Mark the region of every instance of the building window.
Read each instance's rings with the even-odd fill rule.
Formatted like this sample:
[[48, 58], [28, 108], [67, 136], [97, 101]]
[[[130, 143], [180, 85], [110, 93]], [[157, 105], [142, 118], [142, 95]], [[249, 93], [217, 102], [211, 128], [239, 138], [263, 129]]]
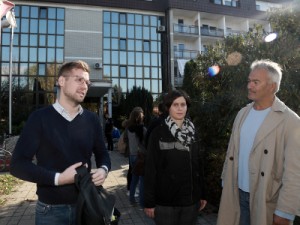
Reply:
[[120, 77], [124, 78], [127, 77], [127, 67], [125, 66], [120, 66]]
[[126, 46], [126, 39], [120, 39], [120, 50], [126, 50], [127, 49]]
[[149, 41], [145, 41], [145, 39], [143, 43], [144, 47], [144, 51], [150, 51], [150, 42]]
[[228, 6], [235, 7], [239, 7], [239, 0], [210, 0], [210, 2], [214, 4]]
[[42, 19], [46, 19], [47, 17], [47, 8], [40, 7], [39, 12], [39, 18]]
[[[16, 5], [15, 10], [18, 26], [15, 30], [15, 33], [13, 42], [14, 46], [13, 51], [13, 73], [16, 77], [20, 76], [19, 81], [13, 83], [15, 89], [19, 90], [24, 96], [35, 95], [38, 93], [39, 98], [27, 98], [25, 107], [30, 107], [30, 110], [51, 104], [54, 96], [54, 85], [57, 78], [57, 73], [59, 66], [63, 63], [64, 55], [64, 33], [65, 11], [63, 8], [30, 6], [24, 5]], [[2, 52], [9, 52], [9, 42], [3, 41], [1, 47], [2, 57], [0, 61], [2, 69], [0, 75], [0, 80], [6, 80], [3, 78], [8, 77], [9, 70], [4, 67], [9, 64], [9, 59]], [[3, 29], [3, 38], [10, 34], [10, 29]], [[0, 87], [2, 90], [4, 84], [0, 83]], [[15, 100], [21, 102], [22, 98]], [[38, 85], [34, 85], [34, 82], [38, 83]], [[2, 107], [0, 101], [0, 109]]]
[[185, 49], [185, 45], [183, 44], [178, 44], [178, 48], [180, 51], [184, 51]]
[[126, 24], [126, 14], [124, 13], [120, 13], [120, 24]]
[[[131, 90], [134, 85], [141, 86], [147, 84], [147, 90], [153, 93], [154, 96], [162, 92], [161, 86], [162, 78], [157, 74], [161, 74], [161, 35], [155, 31], [160, 24], [160, 18], [156, 16], [130, 13], [103, 11], [103, 48], [105, 49], [103, 52], [103, 67], [105, 70], [105, 76], [112, 80], [114, 86], [122, 87], [122, 91], [124, 94], [127, 90]], [[158, 84], [155, 86], [148, 84]]]

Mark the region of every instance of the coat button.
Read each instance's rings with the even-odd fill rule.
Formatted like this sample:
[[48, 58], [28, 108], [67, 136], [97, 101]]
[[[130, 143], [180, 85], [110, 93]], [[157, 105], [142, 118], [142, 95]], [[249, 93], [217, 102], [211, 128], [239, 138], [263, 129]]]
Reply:
[[264, 151], [264, 154], [267, 154], [268, 152], [268, 150], [266, 148]]
[[264, 172], [261, 172], [261, 176], [264, 176]]
[[229, 159], [230, 159], [231, 161], [235, 158], [231, 156]]

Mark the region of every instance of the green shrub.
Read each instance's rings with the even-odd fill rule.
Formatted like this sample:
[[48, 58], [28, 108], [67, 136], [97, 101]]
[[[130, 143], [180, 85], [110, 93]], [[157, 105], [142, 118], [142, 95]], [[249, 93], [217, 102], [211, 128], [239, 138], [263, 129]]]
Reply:
[[205, 159], [204, 166], [205, 181], [206, 189], [206, 197], [208, 201], [208, 203], [216, 207], [218, 207], [220, 200], [222, 190], [221, 181], [221, 175], [223, 167], [223, 163], [225, 158], [226, 152], [224, 149], [216, 149], [212, 150], [206, 150], [204, 156], [204, 161]]

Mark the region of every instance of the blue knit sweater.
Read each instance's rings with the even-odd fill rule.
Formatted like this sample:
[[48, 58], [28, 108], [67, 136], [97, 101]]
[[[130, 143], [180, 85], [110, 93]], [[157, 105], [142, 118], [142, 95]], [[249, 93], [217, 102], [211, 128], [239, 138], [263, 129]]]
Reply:
[[[87, 163], [91, 170], [91, 161], [92, 153], [94, 153], [97, 167], [104, 165], [110, 169], [111, 165], [110, 158], [104, 143], [102, 128], [96, 114], [84, 109], [82, 114], [77, 115], [71, 122], [67, 120], [56, 111], [53, 106], [49, 106], [36, 111], [31, 114], [20, 136], [19, 140], [13, 153], [11, 164], [11, 174], [19, 178], [32, 182], [37, 183], [37, 191], [38, 199], [44, 203], [49, 204], [72, 204], [76, 203], [78, 195], [78, 191], [75, 184], [57, 186], [53, 185], [56, 172], [62, 172], [71, 165], [78, 162]], [[32, 161], [35, 156], [37, 162], [35, 165]]]

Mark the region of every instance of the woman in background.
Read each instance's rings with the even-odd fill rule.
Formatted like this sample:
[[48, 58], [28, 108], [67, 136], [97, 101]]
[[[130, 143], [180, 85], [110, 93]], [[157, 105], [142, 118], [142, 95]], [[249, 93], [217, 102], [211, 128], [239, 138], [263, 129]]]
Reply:
[[135, 198], [136, 187], [139, 182], [139, 203], [142, 208], [144, 207], [144, 176], [135, 174], [134, 169], [137, 159], [138, 152], [141, 151], [145, 154], [144, 142], [145, 136], [147, 131], [143, 123], [144, 115], [143, 111], [141, 107], [135, 107], [130, 114], [129, 120], [127, 122], [127, 134], [129, 150], [129, 163], [132, 169], [132, 176], [130, 185], [130, 189], [129, 200], [132, 205], [138, 204]]

